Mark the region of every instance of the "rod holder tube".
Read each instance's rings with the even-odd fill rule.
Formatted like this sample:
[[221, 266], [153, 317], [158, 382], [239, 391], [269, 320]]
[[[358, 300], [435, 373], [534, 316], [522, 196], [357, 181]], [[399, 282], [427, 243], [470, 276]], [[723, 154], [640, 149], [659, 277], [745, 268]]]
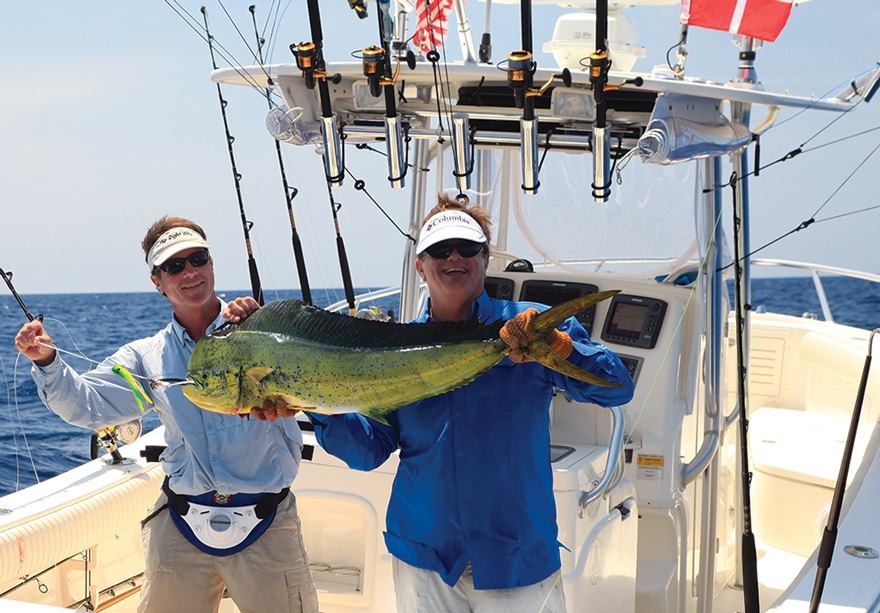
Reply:
[[538, 178], [538, 164], [539, 160], [538, 151], [538, 123], [537, 119], [520, 119], [521, 131], [521, 154], [523, 181], [522, 188], [525, 194], [530, 195], [536, 195], [540, 184]]
[[471, 183], [470, 179], [472, 167], [471, 150], [469, 139], [469, 116], [465, 113], [454, 113], [452, 118], [453, 132], [452, 137], [454, 161], [454, 174], [459, 192], [462, 193], [470, 188]]
[[404, 179], [406, 172], [400, 114], [391, 117], [385, 116], [385, 133], [389, 174], [388, 179], [393, 189], [400, 189], [404, 188]]
[[324, 160], [325, 174], [328, 182], [336, 188], [342, 185], [344, 174], [342, 167], [342, 147], [335, 112], [330, 117], [321, 117], [322, 129], [322, 134], [324, 150]]
[[592, 194], [596, 202], [604, 203], [608, 201], [610, 194], [611, 177], [610, 172], [611, 165], [610, 160], [610, 142], [608, 136], [609, 124], [605, 123], [601, 128], [598, 124], [593, 124], [593, 171], [594, 180], [592, 186]]

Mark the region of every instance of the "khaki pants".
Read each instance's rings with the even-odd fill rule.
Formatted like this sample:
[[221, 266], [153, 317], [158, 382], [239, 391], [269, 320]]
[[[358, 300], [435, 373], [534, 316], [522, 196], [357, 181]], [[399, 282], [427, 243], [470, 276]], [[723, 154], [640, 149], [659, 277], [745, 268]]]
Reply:
[[[308, 567], [308, 559], [304, 548], [294, 494], [290, 493], [280, 504], [272, 524], [261, 537], [243, 550], [228, 556], [213, 556], [199, 550], [184, 537], [173, 523], [168, 510], [163, 510], [147, 522], [142, 531], [142, 537], [146, 560], [145, 577], [137, 613], [217, 613], [225, 587], [242, 613], [316, 613], [318, 609], [317, 593]], [[162, 493], [154, 508], [167, 503], [166, 496]]]
[[560, 570], [537, 584], [507, 589], [478, 590], [474, 588], [470, 563], [454, 587], [449, 587], [436, 572], [413, 567], [393, 557], [392, 564], [398, 613], [566, 613], [566, 608]]

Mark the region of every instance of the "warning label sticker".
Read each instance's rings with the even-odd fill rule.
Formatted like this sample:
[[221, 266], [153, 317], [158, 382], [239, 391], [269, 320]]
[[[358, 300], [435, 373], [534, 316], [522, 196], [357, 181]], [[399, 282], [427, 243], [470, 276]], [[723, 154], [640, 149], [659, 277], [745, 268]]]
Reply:
[[637, 479], [642, 480], [661, 480], [663, 476], [663, 472], [665, 461], [664, 456], [650, 455], [637, 455]]

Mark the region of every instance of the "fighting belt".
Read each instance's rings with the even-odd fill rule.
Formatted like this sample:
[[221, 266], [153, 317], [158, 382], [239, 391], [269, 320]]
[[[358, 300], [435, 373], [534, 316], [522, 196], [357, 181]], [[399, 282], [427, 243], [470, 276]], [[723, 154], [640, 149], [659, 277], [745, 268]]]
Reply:
[[171, 519], [179, 530], [192, 544], [205, 553], [217, 556], [227, 556], [242, 550], [260, 537], [274, 520], [278, 506], [290, 492], [288, 487], [277, 493], [235, 494], [227, 495], [211, 492], [195, 496], [182, 496], [170, 490], [167, 476], [161, 486], [167, 497]]

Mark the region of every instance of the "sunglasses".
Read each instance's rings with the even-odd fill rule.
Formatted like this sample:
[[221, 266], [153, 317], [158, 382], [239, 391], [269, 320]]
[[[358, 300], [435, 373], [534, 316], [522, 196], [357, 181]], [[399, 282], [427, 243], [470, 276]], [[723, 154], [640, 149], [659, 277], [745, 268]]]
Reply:
[[210, 256], [208, 250], [201, 250], [193, 253], [186, 257], [172, 258], [157, 266], [156, 269], [164, 272], [169, 275], [176, 275], [184, 270], [188, 261], [194, 267], [201, 267], [208, 263]]
[[447, 259], [451, 254], [453, 250], [457, 251], [460, 256], [464, 258], [472, 258], [481, 252], [486, 251], [486, 244], [469, 241], [444, 241], [428, 247], [425, 251], [431, 257], [437, 259]]

